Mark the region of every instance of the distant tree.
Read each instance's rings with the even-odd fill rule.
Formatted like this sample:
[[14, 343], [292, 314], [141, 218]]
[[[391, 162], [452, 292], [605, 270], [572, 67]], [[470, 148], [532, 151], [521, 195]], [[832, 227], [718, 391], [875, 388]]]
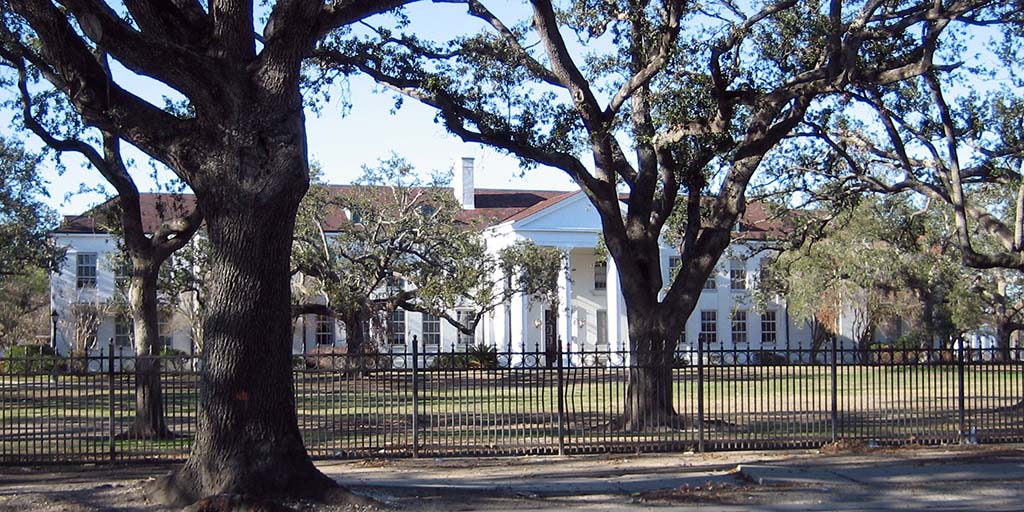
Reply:
[[210, 262], [209, 240], [205, 230], [200, 228], [187, 245], [175, 252], [161, 268], [157, 287], [167, 299], [167, 307], [185, 321], [190, 332], [193, 353], [202, 354], [204, 335], [203, 328], [211, 290], [209, 285], [212, 281]]
[[[338, 188], [315, 184], [300, 207], [293, 257], [294, 271], [315, 282], [303, 281], [305, 292], [295, 296], [326, 297], [326, 304], [298, 304], [295, 312], [317, 312], [341, 319], [345, 325], [349, 353], [360, 353], [364, 344], [362, 323], [396, 309], [437, 315], [466, 334], [471, 334], [482, 317], [518, 293], [548, 298], [554, 295], [561, 256], [558, 250], [521, 242], [496, 252], [488, 250], [477, 226], [461, 217], [462, 210], [444, 181], [438, 178], [424, 184], [409, 163], [395, 156], [373, 168], [365, 167], [355, 186]], [[325, 219], [339, 219], [342, 211], [348, 215], [330, 234], [325, 231]], [[473, 310], [472, 318], [453, 315], [454, 308]]]
[[19, 343], [23, 343], [46, 331], [50, 321], [49, 272], [38, 268], [27, 268], [21, 274], [5, 276], [0, 282], [0, 349]]
[[63, 250], [55, 246], [48, 233], [57, 225], [57, 214], [40, 200], [47, 193], [38, 169], [39, 158], [26, 152], [19, 141], [0, 136], [0, 284], [14, 276], [32, 275], [35, 269], [53, 271], [57, 269], [64, 256]]
[[[468, 12], [485, 29], [438, 44], [404, 32], [402, 26], [380, 27], [373, 35], [355, 40], [338, 39], [317, 53], [322, 70], [361, 71], [393, 90], [437, 109], [444, 126], [464, 140], [488, 145], [519, 157], [525, 166], [548, 165], [567, 173], [581, 188], [601, 218], [607, 251], [618, 268], [628, 320], [629, 344], [632, 360], [622, 422], [633, 431], [677, 425], [684, 420], [674, 410], [672, 367], [676, 341], [698, 301], [702, 286], [730, 241], [731, 233], [746, 209], [746, 190], [770, 151], [781, 143], [819, 102], [858, 84], [891, 84], [942, 68], [933, 61], [945, 29], [957, 20], [971, 19], [1001, 3], [985, 0], [967, 0], [942, 3], [901, 0], [861, 3], [778, 0], [741, 5], [731, 1], [692, 3], [679, 0], [647, 1], [572, 1], [557, 9], [552, 1], [531, 0], [532, 12], [510, 24], [478, 0], [465, 0]], [[684, 211], [680, 269], [670, 284], [663, 281], [660, 245], [667, 221], [678, 210]]]
[[118, 306], [114, 300], [96, 293], [93, 288], [79, 288], [75, 289], [57, 289], [52, 297], [57, 309], [62, 312], [58, 319], [58, 329], [69, 346], [68, 354], [71, 358], [70, 369], [77, 372], [87, 371], [90, 352], [99, 348], [98, 331], [107, 318], [119, 312]]
[[[897, 84], [854, 84], [839, 101], [808, 120], [801, 169], [827, 188], [826, 198], [842, 191], [916, 195], [918, 205], [945, 212], [940, 219], [965, 265], [978, 269], [1024, 270], [1024, 112], [1023, 38], [1024, 16], [1019, 8], [986, 10], [963, 18], [974, 27], [988, 27], [984, 32], [960, 31], [944, 49], [951, 65]], [[1017, 329], [1017, 307], [1000, 305], [1000, 345], [1007, 349], [1011, 329]], [[984, 286], [984, 294], [1003, 304], [1014, 304], [1012, 278], [1000, 287]], [[1006, 272], [989, 272], [988, 277], [1006, 281]]]
[[806, 321], [823, 331], [812, 337], [811, 358], [816, 358], [822, 343], [837, 335], [837, 319], [851, 311], [852, 333], [857, 348], [863, 351], [876, 341], [875, 334], [884, 327], [901, 322], [914, 332], [904, 338], [920, 345], [906, 348], [925, 348], [946, 346], [964, 332], [981, 326], [986, 311], [993, 311], [995, 302], [986, 302], [982, 290], [995, 290], [993, 276], [978, 272], [964, 272], [954, 257], [955, 247], [934, 212], [913, 209], [904, 195], [878, 199], [869, 196], [834, 217], [817, 219], [824, 225], [813, 228], [816, 232], [811, 237], [798, 237], [800, 244], [774, 258], [763, 274], [756, 293], [760, 302], [784, 294], [792, 318]]

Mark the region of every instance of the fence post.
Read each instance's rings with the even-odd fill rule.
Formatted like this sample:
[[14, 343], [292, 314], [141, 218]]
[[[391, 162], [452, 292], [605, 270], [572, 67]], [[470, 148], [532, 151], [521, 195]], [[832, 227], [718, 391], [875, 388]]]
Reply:
[[[109, 428], [108, 432], [109, 454], [110, 462], [115, 462], [116, 455], [115, 432], [115, 380], [114, 357], [114, 339], [112, 336], [108, 342], [108, 370], [107, 374], [108, 378], [108, 412]], [[102, 356], [102, 348], [101, 350], [101, 358]]]
[[698, 443], [697, 450], [700, 454], [705, 451], [705, 427], [704, 416], [705, 412], [704, 395], [704, 342], [698, 338], [697, 343], [697, 402]]
[[418, 377], [418, 340], [416, 335], [413, 335], [412, 340], [412, 422], [413, 436], [412, 441], [413, 445], [412, 450], [412, 457], [417, 459], [419, 442], [418, 435]]
[[960, 444], [965, 444], [967, 441], [965, 414], [965, 358], [963, 344], [963, 340], [959, 340], [957, 343], [957, 395], [958, 421], [958, 437]]
[[831, 336], [831, 365], [830, 388], [830, 397], [831, 401], [830, 408], [831, 412], [830, 416], [831, 422], [831, 442], [834, 443], [838, 441], [837, 430], [838, 417], [837, 376], [837, 336]]
[[558, 439], [558, 453], [561, 457], [565, 455], [564, 422], [564, 368], [562, 351], [563, 349], [561, 337], [557, 337], [557, 365], [556, 369], [557, 381]]

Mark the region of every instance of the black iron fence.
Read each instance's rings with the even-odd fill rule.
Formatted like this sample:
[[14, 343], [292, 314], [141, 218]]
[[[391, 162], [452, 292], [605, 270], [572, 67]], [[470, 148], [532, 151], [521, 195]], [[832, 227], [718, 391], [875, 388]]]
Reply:
[[[815, 447], [837, 440], [861, 440], [879, 445], [1024, 442], [1024, 366], [1017, 352], [960, 349], [896, 350], [887, 347], [864, 350], [781, 351], [691, 350], [676, 353], [667, 370], [625, 353], [595, 352], [560, 353], [539, 348], [527, 353], [501, 353], [483, 347], [454, 352], [421, 352], [417, 347], [408, 351], [350, 356], [326, 347], [295, 358], [294, 380], [298, 420], [308, 449], [315, 458], [385, 457], [753, 449]], [[132, 433], [136, 389], [135, 358], [131, 353], [108, 353], [74, 358], [25, 357], [0, 359], [0, 463], [87, 462], [185, 458], [193, 440], [202, 360], [181, 355], [162, 358], [162, 389], [166, 424], [175, 436], [161, 440]], [[642, 393], [631, 393], [631, 377], [648, 379]]]

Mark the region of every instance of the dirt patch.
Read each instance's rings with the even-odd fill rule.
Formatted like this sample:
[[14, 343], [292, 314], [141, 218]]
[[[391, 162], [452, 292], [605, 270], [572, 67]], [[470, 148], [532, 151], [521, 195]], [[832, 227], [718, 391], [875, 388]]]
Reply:
[[679, 503], [702, 503], [732, 505], [757, 504], [767, 503], [763, 492], [759, 493], [748, 484], [734, 484], [708, 482], [704, 484], [692, 486], [688, 484], [672, 489], [653, 491], [639, 494], [635, 497], [641, 502], [656, 501]]

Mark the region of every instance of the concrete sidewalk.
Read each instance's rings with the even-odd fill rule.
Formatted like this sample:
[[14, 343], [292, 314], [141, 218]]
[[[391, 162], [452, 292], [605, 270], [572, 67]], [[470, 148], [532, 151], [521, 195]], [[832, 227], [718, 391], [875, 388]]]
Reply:
[[[841, 454], [823, 454], [816, 451], [740, 452], [599, 456], [368, 460], [318, 463], [319, 468], [340, 482], [397, 510], [428, 511], [482, 511], [487, 512], [575, 510], [614, 512], [662, 510], [755, 511], [953, 510], [1024, 511], [1024, 447], [1016, 445], [927, 448], [871, 449], [854, 446]], [[0, 512], [111, 512], [159, 512], [171, 510], [149, 502], [144, 492], [147, 480], [170, 472], [175, 465], [87, 465], [0, 468]], [[295, 508], [304, 512], [352, 512], [342, 505], [304, 504]]]
[[1024, 449], [1002, 447], [879, 449], [827, 456], [813, 451], [711, 453], [707, 454], [666, 454], [631, 456], [538, 457], [516, 458], [388, 460], [321, 464], [321, 468], [342, 483], [391, 505], [408, 510], [544, 510], [581, 508], [609, 511], [697, 508], [717, 510], [1024, 510]]

